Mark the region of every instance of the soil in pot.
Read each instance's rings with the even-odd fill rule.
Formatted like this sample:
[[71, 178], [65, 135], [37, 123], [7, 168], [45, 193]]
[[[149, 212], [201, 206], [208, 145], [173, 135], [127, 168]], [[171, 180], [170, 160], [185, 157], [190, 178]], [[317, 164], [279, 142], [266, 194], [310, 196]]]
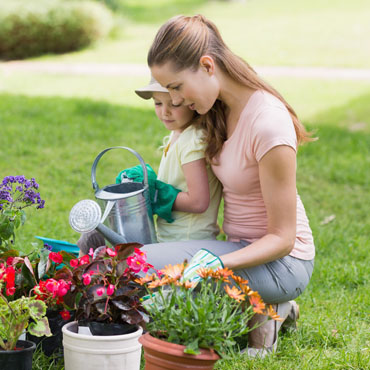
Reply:
[[63, 338], [62, 331], [62, 327], [67, 323], [73, 321], [75, 312], [71, 310], [71, 318], [68, 320], [64, 320], [60, 315], [59, 311], [52, 310], [48, 310], [46, 315], [48, 319], [52, 335], [51, 337], [44, 337], [46, 336], [38, 337], [34, 336], [28, 333], [26, 335], [26, 339], [32, 341], [37, 345], [41, 346], [42, 350], [46, 356], [50, 356], [55, 353], [59, 353], [62, 357], [63, 353], [63, 346], [62, 342]]
[[124, 324], [108, 323], [96, 322], [90, 322], [89, 321], [88, 326], [90, 330], [93, 335], [102, 336], [119, 335], [132, 333], [136, 331], [137, 330], [137, 326], [136, 325]]
[[139, 342], [144, 346], [145, 370], [187, 370], [191, 369], [212, 370], [215, 364], [220, 358], [213, 350], [201, 349], [201, 354], [197, 355], [190, 355], [184, 353], [185, 346], [167, 342], [163, 340], [153, 337], [148, 333], [147, 333], [140, 337]]
[[16, 346], [17, 350], [7, 351], [0, 350], [0, 370], [32, 370], [32, 361], [33, 353], [36, 347], [36, 344], [30, 341], [18, 340]]

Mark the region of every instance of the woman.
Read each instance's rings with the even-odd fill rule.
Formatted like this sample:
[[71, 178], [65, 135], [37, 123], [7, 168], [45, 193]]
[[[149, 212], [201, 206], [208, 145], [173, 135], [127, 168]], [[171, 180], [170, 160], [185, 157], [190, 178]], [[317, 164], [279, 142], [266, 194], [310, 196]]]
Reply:
[[[230, 51], [223, 41], [215, 25], [200, 14], [193, 17], [178, 16], [171, 19], [159, 29], [148, 55], [148, 63], [153, 76], [161, 85], [169, 90], [174, 105], [182, 104], [204, 116], [204, 124], [207, 132], [206, 143], [206, 158], [212, 165], [213, 171], [223, 185], [224, 207], [224, 221], [223, 228], [228, 238], [228, 242], [216, 241], [202, 241], [178, 243], [162, 243], [144, 246], [149, 262], [158, 268], [188, 259], [192, 266], [201, 259], [211, 261], [212, 266], [224, 266], [232, 269], [239, 275], [249, 280], [251, 288], [258, 291], [266, 303], [276, 304], [277, 313], [284, 319], [297, 319], [298, 307], [293, 300], [303, 292], [311, 277], [315, 252], [312, 235], [303, 205], [296, 190], [296, 156], [297, 144], [311, 140], [292, 109], [279, 93], [262, 80], [249, 65]], [[250, 333], [248, 354], [263, 356], [276, 348], [278, 326], [271, 320]], [[263, 320], [257, 314], [254, 320]]]

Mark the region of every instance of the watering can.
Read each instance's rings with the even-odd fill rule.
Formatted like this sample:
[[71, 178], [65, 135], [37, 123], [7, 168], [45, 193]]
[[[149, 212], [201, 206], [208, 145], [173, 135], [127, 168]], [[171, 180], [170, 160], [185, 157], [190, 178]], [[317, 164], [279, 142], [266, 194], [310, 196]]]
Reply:
[[[71, 227], [78, 232], [83, 233], [89, 232], [95, 230], [99, 232], [113, 245], [124, 243], [135, 242], [143, 244], [157, 243], [152, 213], [149, 190], [147, 169], [144, 161], [140, 155], [131, 148], [118, 146], [105, 149], [96, 157], [92, 166], [91, 173], [92, 184], [98, 203], [92, 200], [83, 200], [74, 205], [70, 213], [69, 220]], [[129, 179], [124, 179], [122, 183], [109, 185], [99, 188], [96, 179], [96, 169], [99, 161], [104, 154], [113, 149], [123, 149], [129, 151], [138, 158], [143, 170], [143, 182], [135, 182]], [[101, 209], [104, 209], [103, 217]]]

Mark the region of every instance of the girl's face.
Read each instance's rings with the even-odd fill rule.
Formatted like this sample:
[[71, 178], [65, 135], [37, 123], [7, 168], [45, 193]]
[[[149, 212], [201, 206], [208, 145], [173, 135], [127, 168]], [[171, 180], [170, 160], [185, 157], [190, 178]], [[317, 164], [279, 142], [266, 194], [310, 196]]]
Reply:
[[155, 111], [158, 118], [164, 123], [165, 127], [169, 130], [182, 132], [187, 126], [187, 125], [194, 115], [194, 112], [190, 110], [187, 106], [174, 104], [169, 93], [161, 92], [153, 92], [153, 98], [155, 106]]
[[200, 114], [205, 114], [210, 110], [218, 97], [220, 92], [219, 82], [214, 73], [214, 66], [204, 65], [200, 64], [199, 68], [195, 72], [191, 69], [187, 69], [177, 72], [170, 61], [160, 66], [156, 65], [151, 67], [151, 71], [154, 78], [164, 87], [168, 89], [172, 100], [173, 104], [178, 105], [180, 104], [188, 107], [192, 110], [196, 110]]

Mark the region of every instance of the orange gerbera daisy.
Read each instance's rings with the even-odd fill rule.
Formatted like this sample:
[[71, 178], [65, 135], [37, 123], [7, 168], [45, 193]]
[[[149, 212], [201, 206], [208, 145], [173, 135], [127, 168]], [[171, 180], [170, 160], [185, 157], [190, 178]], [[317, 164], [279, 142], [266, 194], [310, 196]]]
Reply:
[[200, 267], [196, 272], [201, 278], [206, 279], [211, 276], [213, 275], [214, 271], [210, 268]]
[[280, 317], [277, 313], [272, 306], [273, 305], [269, 305], [267, 308], [267, 315], [271, 317], [273, 319], [277, 321], [284, 321], [283, 318]]
[[241, 283], [240, 288], [243, 292], [249, 296], [254, 294], [255, 292], [246, 284], [242, 284]]
[[197, 285], [197, 283], [195, 282], [186, 281], [182, 283], [182, 286], [186, 289], [191, 289]]
[[184, 263], [180, 264], [177, 264], [172, 266], [171, 264], [164, 267], [164, 269], [160, 270], [163, 274], [169, 277], [175, 281], [180, 279], [184, 270]]
[[240, 286], [242, 285], [246, 285], [248, 284], [248, 280], [244, 279], [241, 277], [237, 275], [234, 275], [233, 273], [232, 278], [235, 282], [237, 284]]
[[243, 292], [241, 291], [234, 286], [231, 289], [230, 286], [226, 285], [224, 288], [228, 295], [232, 298], [239, 302], [245, 300], [245, 294], [241, 293]]
[[162, 286], [166, 285], [170, 282], [169, 281], [165, 276], [165, 278], [153, 280], [152, 282], [148, 284], [148, 288], [151, 289]]
[[153, 275], [146, 275], [145, 277], [141, 278], [135, 279], [135, 282], [141, 285], [143, 285], [154, 280], [155, 278], [155, 274], [151, 274]]
[[229, 283], [229, 276], [232, 276], [233, 274], [232, 270], [226, 267], [227, 268], [220, 268], [213, 272], [212, 278], [213, 277], [219, 280]]
[[264, 313], [263, 311], [265, 308], [265, 304], [262, 300], [260, 296], [257, 292], [253, 292], [253, 295], [249, 296], [249, 301], [252, 307], [254, 312], [259, 314], [263, 314]]

